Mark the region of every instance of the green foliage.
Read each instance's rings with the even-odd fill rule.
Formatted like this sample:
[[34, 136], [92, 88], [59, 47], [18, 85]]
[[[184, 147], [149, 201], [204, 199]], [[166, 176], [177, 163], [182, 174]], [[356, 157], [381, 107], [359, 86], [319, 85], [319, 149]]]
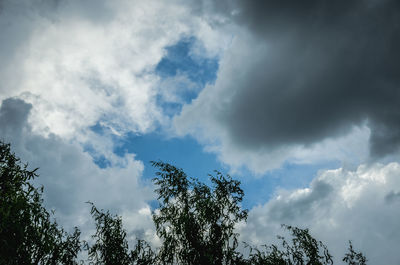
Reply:
[[162, 264], [234, 264], [241, 255], [235, 251], [238, 244], [237, 235], [234, 231], [235, 224], [247, 218], [247, 211], [241, 209], [240, 204], [244, 195], [243, 191], [240, 187], [240, 182], [216, 172], [216, 176], [210, 175], [212, 184], [211, 188], [195, 179], [189, 179], [183, 171], [169, 164], [161, 162], [152, 162], [153, 166], [159, 169], [153, 182], [159, 187], [155, 190], [161, 207], [153, 214], [153, 218], [158, 236], [164, 241], [159, 254]]
[[[324, 244], [311, 236], [308, 230], [286, 225], [282, 225], [290, 234], [291, 238], [288, 242], [284, 237], [278, 235], [281, 245], [264, 245], [262, 249], [247, 246], [251, 250], [246, 257], [237, 251], [239, 235], [235, 231], [235, 225], [247, 219], [247, 210], [242, 210], [241, 205], [244, 195], [239, 182], [216, 171], [214, 175], [210, 175], [211, 187], [193, 178], [189, 178], [182, 170], [164, 162], [151, 162], [159, 171], [153, 181], [157, 187], [155, 191], [158, 195], [159, 208], [152, 213], [157, 234], [162, 242], [161, 248], [153, 250], [145, 240], [138, 240], [132, 251], [128, 249], [127, 232], [123, 229], [121, 217], [98, 209], [91, 203], [91, 214], [95, 221], [96, 231], [92, 236], [93, 244], [85, 242], [84, 249], [88, 251], [89, 264], [120, 265], [154, 265], [158, 264], [211, 265], [226, 265], [230, 264], [241, 265], [328, 265], [333, 264], [332, 257]], [[66, 233], [51, 217], [43, 205], [42, 193], [44, 188], [35, 188], [30, 181], [37, 177], [36, 170], [29, 170], [10, 150], [10, 145], [0, 142], [0, 264], [77, 264], [76, 257], [81, 250], [80, 231], [76, 228], [72, 234]], [[367, 261], [364, 255], [355, 251], [350, 240], [348, 251], [342, 261], [350, 265], [365, 265]]]
[[349, 252], [344, 255], [343, 261], [350, 265], [365, 265], [367, 261], [366, 257], [360, 252], [358, 252], [354, 251], [351, 240], [350, 242], [349, 240], [349, 246], [348, 250]]
[[156, 253], [153, 251], [151, 247], [146, 241], [142, 240], [138, 240], [134, 250], [132, 251], [131, 252], [131, 259], [133, 264], [140, 265], [150, 265], [157, 264], [158, 260]]
[[144, 240], [138, 240], [138, 241], [133, 251], [129, 251], [128, 242], [126, 238], [127, 234], [122, 225], [122, 220], [120, 216], [112, 215], [109, 211], [105, 212], [96, 208], [94, 204], [89, 202], [91, 205], [91, 214], [95, 221], [96, 227], [96, 233], [92, 237], [95, 241], [93, 245], [91, 245], [87, 242], [85, 242], [85, 248], [88, 252], [90, 264], [115, 265], [127, 265], [131, 264], [136, 265], [148, 265], [155, 264], [156, 260], [156, 257], [150, 246]]
[[27, 170], [27, 164], [23, 165], [20, 160], [10, 151], [10, 145], [0, 142], [0, 250], [0, 264], [78, 264], [75, 260], [80, 249], [80, 240], [79, 242], [80, 231], [76, 228], [72, 234], [66, 233], [56, 222], [51, 220], [51, 216], [42, 205], [43, 201], [42, 196], [43, 188], [37, 189], [29, 182], [37, 176], [36, 169], [32, 170]]
[[85, 248], [88, 250], [89, 261], [96, 263], [94, 264], [117, 265], [121, 265], [130, 264], [130, 258], [128, 250], [128, 243], [126, 239], [126, 232], [122, 226], [122, 221], [121, 217], [111, 215], [109, 211], [105, 212], [96, 208], [93, 203], [89, 203], [92, 205], [91, 212], [96, 224], [96, 232], [92, 237], [95, 241], [94, 245], [85, 244]]
[[257, 248], [251, 249], [249, 260], [249, 264], [263, 264], [270, 265], [276, 264], [289, 265], [300, 265], [305, 264], [316, 265], [333, 264], [332, 256], [330, 255], [326, 246], [320, 241], [318, 241], [310, 235], [308, 229], [302, 229], [295, 227], [284, 225], [282, 226], [289, 231], [292, 237], [291, 242], [286, 241], [285, 237], [279, 236], [278, 237], [281, 241], [281, 250], [277, 245], [264, 246], [265, 251], [261, 251]]
[[[240, 204], [244, 195], [239, 182], [218, 172], [210, 177], [212, 184], [211, 188], [195, 179], [189, 178], [182, 170], [164, 162], [152, 162], [159, 170], [154, 181], [157, 186], [156, 191], [160, 206], [153, 214], [153, 218], [158, 236], [163, 240], [163, 244], [158, 254], [161, 264], [204, 264], [283, 265], [328, 265], [333, 264], [333, 259], [327, 248], [322, 242], [317, 240], [310, 235], [309, 230], [286, 225], [281, 226], [290, 232], [291, 240], [287, 241], [284, 237], [278, 236], [281, 242], [281, 246], [271, 245], [264, 245], [262, 249], [250, 247], [250, 253], [247, 258], [237, 252], [238, 243], [237, 239], [239, 235], [234, 232], [235, 225], [241, 221], [245, 221], [247, 217], [247, 211], [241, 209]], [[350, 242], [349, 252], [342, 260], [351, 265], [366, 264], [366, 259], [362, 254], [354, 251]]]

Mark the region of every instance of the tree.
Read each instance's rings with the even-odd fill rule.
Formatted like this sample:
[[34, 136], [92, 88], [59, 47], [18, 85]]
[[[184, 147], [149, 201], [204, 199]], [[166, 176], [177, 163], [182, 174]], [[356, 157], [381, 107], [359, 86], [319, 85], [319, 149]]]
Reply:
[[286, 225], [281, 225], [290, 232], [292, 237], [291, 242], [286, 241], [285, 237], [279, 236], [278, 237], [281, 241], [282, 249], [275, 245], [264, 246], [264, 252], [256, 248], [251, 248], [249, 259], [249, 264], [282, 265], [300, 265], [305, 264], [316, 265], [333, 264], [332, 256], [330, 255], [326, 246], [320, 241], [318, 241], [310, 235], [308, 229], [302, 229]]
[[133, 264], [138, 265], [151, 265], [158, 264], [158, 258], [156, 254], [152, 249], [150, 245], [144, 240], [139, 239], [137, 242], [133, 251], [131, 251], [131, 259]]
[[344, 255], [343, 261], [350, 265], [365, 265], [367, 261], [366, 257], [360, 252], [356, 252], [353, 248], [352, 243], [353, 242], [349, 241], [349, 246], [348, 250], [349, 252]]
[[91, 205], [91, 214], [95, 221], [96, 229], [96, 233], [92, 237], [94, 240], [94, 244], [92, 245], [85, 241], [85, 248], [88, 252], [89, 261], [91, 264], [116, 265], [127, 265], [131, 264], [138, 265], [151, 265], [156, 263], [156, 256], [149, 245], [143, 240], [138, 240], [134, 250], [130, 251], [129, 250], [128, 242], [126, 238], [127, 234], [122, 225], [122, 218], [117, 215], [112, 215], [109, 211], [105, 212], [104, 210], [98, 210], [93, 203], [89, 202]]
[[153, 214], [153, 218], [158, 236], [163, 240], [159, 255], [163, 264], [236, 264], [241, 256], [236, 250], [238, 243], [238, 234], [234, 232], [235, 226], [238, 222], [246, 220], [248, 211], [241, 209], [240, 204], [244, 195], [243, 191], [240, 187], [240, 182], [218, 172], [210, 176], [212, 184], [211, 188], [193, 178], [189, 178], [182, 170], [164, 162], [152, 162], [153, 166], [159, 169], [153, 181], [159, 187], [155, 190], [158, 195], [159, 207]]
[[[161, 248], [154, 250], [145, 240], [138, 240], [132, 251], [128, 248], [127, 234], [122, 225], [122, 218], [107, 211], [99, 210], [91, 203], [91, 214], [95, 221], [96, 231], [92, 237], [93, 243], [85, 242], [84, 249], [88, 251], [89, 262], [93, 264], [118, 265], [186, 264], [223, 265], [233, 264], [238, 265], [312, 265], [333, 264], [332, 257], [324, 244], [311, 236], [308, 229], [302, 229], [292, 226], [283, 225], [283, 228], [290, 232], [291, 241], [279, 235], [280, 245], [265, 245], [261, 248], [247, 246], [251, 249], [249, 255], [245, 256], [238, 251], [238, 235], [235, 231], [235, 226], [240, 222], [246, 222], [248, 212], [240, 207], [245, 193], [240, 187], [240, 182], [217, 171], [210, 176], [211, 186], [202, 183], [197, 179], [188, 177], [182, 170], [164, 162], [151, 162], [159, 170], [153, 180], [156, 186], [155, 192], [158, 194], [159, 208], [153, 211], [153, 219], [157, 234], [162, 242]], [[37, 176], [36, 169], [30, 170], [10, 151], [10, 145], [0, 142], [0, 264], [77, 264], [76, 258], [81, 249], [80, 230], [76, 228], [70, 235], [52, 219], [50, 214], [43, 206], [43, 187], [37, 188], [30, 182]], [[342, 261], [350, 265], [365, 265], [367, 260], [363, 254], [354, 250], [350, 240], [349, 248]]]
[[109, 211], [105, 212], [96, 208], [93, 203], [89, 203], [92, 205], [91, 210], [92, 217], [95, 219], [96, 227], [96, 232], [92, 237], [95, 241], [94, 245], [85, 244], [85, 247], [88, 251], [89, 261], [96, 263], [94, 264], [115, 265], [123, 265], [130, 264], [130, 259], [128, 249], [128, 243], [126, 239], [126, 232], [122, 226], [122, 221], [121, 217], [111, 215]]
[[[270, 245], [264, 245], [263, 249], [254, 248], [250, 247], [250, 253], [248, 258], [237, 252], [238, 240], [238, 234], [234, 231], [236, 223], [247, 220], [247, 210], [242, 210], [240, 204], [244, 195], [243, 191], [240, 187], [240, 182], [222, 174], [216, 170], [215, 175], [209, 175], [212, 184], [211, 188], [194, 178], [189, 178], [182, 170], [164, 162], [151, 162], [159, 170], [153, 180], [157, 187], [155, 191], [158, 195], [159, 207], [153, 214], [153, 218], [158, 236], [163, 240], [162, 246], [158, 254], [161, 264], [241, 264], [252, 265], [256, 264], [271, 265], [325, 265], [333, 264], [333, 258], [324, 244], [310, 235], [309, 230], [287, 225], [281, 226], [290, 232], [292, 240], [288, 241], [283, 237], [278, 235], [282, 246]], [[354, 251], [350, 242], [349, 251], [342, 260], [351, 265], [365, 265], [366, 260], [364, 255]]]
[[0, 264], [77, 264], [76, 259], [77, 255], [80, 250], [80, 232], [76, 227], [73, 233], [69, 234], [64, 231], [51, 217], [48, 211], [42, 206], [43, 202], [42, 196], [43, 188], [36, 188], [29, 182], [38, 176], [36, 173], [37, 169], [29, 170], [27, 164], [22, 164], [20, 160], [11, 152], [10, 145], [0, 141], [0, 249]]

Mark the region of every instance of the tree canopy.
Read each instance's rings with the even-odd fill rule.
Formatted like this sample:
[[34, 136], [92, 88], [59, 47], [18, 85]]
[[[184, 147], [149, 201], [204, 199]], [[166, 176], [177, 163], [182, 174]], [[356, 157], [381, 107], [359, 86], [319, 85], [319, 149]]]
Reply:
[[159, 171], [154, 181], [157, 187], [156, 191], [160, 206], [152, 216], [156, 227], [157, 234], [164, 242], [160, 250], [160, 256], [163, 261], [172, 264], [234, 264], [240, 255], [236, 251], [238, 244], [238, 234], [234, 232], [235, 224], [247, 218], [247, 211], [241, 209], [239, 204], [242, 200], [244, 195], [243, 191], [240, 187], [240, 182], [218, 172], [210, 176], [212, 187], [207, 186], [196, 179], [190, 178], [181, 170], [169, 164], [161, 162], [153, 162], [153, 166], [157, 167]]
[[[287, 225], [282, 226], [290, 233], [290, 240], [278, 235], [281, 245], [264, 245], [260, 248], [243, 243], [249, 249], [247, 256], [239, 251], [239, 235], [234, 228], [241, 222], [246, 222], [248, 212], [240, 206], [245, 194], [240, 186], [240, 182], [217, 171], [210, 175], [211, 186], [206, 185], [195, 178], [188, 177], [181, 168], [159, 161], [151, 164], [159, 170], [153, 180], [156, 187], [155, 192], [158, 196], [159, 207], [153, 210], [154, 229], [162, 243], [160, 248], [154, 248], [148, 243], [140, 238], [130, 250], [126, 231], [123, 227], [122, 217], [97, 208], [91, 203], [91, 214], [94, 220], [96, 231], [88, 242], [80, 240], [80, 230], [76, 227], [72, 233], [68, 233], [58, 225], [54, 218], [43, 205], [43, 187], [36, 187], [30, 182], [37, 176], [36, 169], [29, 170], [27, 164], [23, 164], [11, 151], [10, 145], [0, 141], [0, 264], [76, 264], [86, 262], [77, 260], [78, 254], [86, 250], [89, 264], [120, 265], [181, 264], [228, 265], [232, 264], [245, 265], [255, 264], [288, 265], [312, 265], [333, 264], [333, 258], [324, 244], [311, 236], [309, 230]], [[350, 240], [349, 249], [341, 261], [351, 265], [364, 265], [367, 261], [363, 253], [355, 251]]]
[[37, 177], [36, 170], [28, 170], [28, 165], [21, 162], [10, 150], [10, 145], [0, 142], [0, 254], [0, 264], [76, 264], [75, 258], [80, 250], [80, 231], [76, 227], [73, 233], [68, 234], [51, 218], [51, 214], [43, 207], [43, 201], [42, 197], [43, 187], [37, 188], [29, 182]]

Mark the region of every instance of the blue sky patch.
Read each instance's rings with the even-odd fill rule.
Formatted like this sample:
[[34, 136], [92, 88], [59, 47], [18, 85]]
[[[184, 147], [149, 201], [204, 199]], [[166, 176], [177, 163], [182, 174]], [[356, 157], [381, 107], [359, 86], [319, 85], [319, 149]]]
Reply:
[[[193, 54], [192, 50], [194, 45], [198, 45], [195, 38], [191, 37], [189, 38], [185, 38], [173, 45], [166, 48], [166, 56], [157, 64], [155, 71], [157, 75], [161, 77], [161, 92], [157, 99], [158, 103], [163, 109], [166, 115], [173, 116], [181, 111], [182, 105], [190, 102], [197, 97], [198, 93], [203, 89], [206, 84], [213, 83], [215, 82], [219, 65], [218, 64], [218, 58], [214, 58], [202, 57], [197, 54]], [[173, 99], [166, 95], [170, 95], [173, 94], [177, 97]]]
[[[136, 159], [144, 162], [145, 167], [143, 178], [149, 181], [155, 176], [155, 169], [151, 166], [150, 161], [159, 160], [169, 163], [183, 169], [189, 176], [198, 178], [210, 185], [208, 175], [216, 170], [226, 173], [229, 173], [229, 168], [225, 165], [219, 162], [215, 154], [203, 151], [203, 146], [191, 137], [177, 138], [166, 138], [159, 133], [153, 133], [140, 136], [132, 134], [119, 142], [114, 152], [122, 157], [126, 153], [136, 153]], [[337, 168], [341, 165], [337, 161], [308, 165], [302, 165], [289, 163], [285, 163], [281, 168], [269, 172], [262, 176], [256, 176], [248, 170], [242, 170], [240, 174], [233, 174], [232, 177], [241, 181], [245, 196], [243, 203], [244, 207], [250, 209], [256, 205], [265, 203], [273, 196], [275, 191], [280, 188], [289, 190], [308, 187], [313, 178], [317, 175], [318, 171], [322, 169], [332, 169]]]
[[92, 158], [94, 163], [99, 167], [102, 168], [106, 168], [111, 166], [111, 162], [102, 154], [99, 154], [93, 147], [93, 146], [86, 144], [88, 145], [84, 145], [84, 151], [90, 154]]
[[145, 165], [144, 178], [150, 179], [154, 177], [155, 170], [151, 166], [150, 161], [156, 161], [160, 160], [174, 165], [183, 169], [189, 176], [196, 177], [203, 180], [207, 179], [207, 174], [213, 172], [213, 170], [228, 170], [222, 164], [218, 162], [214, 154], [204, 152], [202, 146], [196, 141], [190, 137], [178, 138], [165, 138], [158, 132], [153, 133], [140, 136], [132, 134], [129, 134], [125, 139], [121, 139], [114, 152], [122, 157], [126, 153], [136, 153], [136, 159], [143, 161]]
[[[114, 137], [115, 145], [114, 153], [122, 157], [127, 153], [134, 153], [137, 160], [142, 160], [145, 166], [143, 176], [145, 182], [151, 181], [154, 176], [156, 171], [151, 165], [150, 161], [156, 161], [160, 160], [171, 164], [183, 169], [188, 176], [195, 177], [210, 185], [208, 174], [213, 173], [215, 169], [224, 173], [229, 173], [229, 167], [219, 162], [216, 155], [212, 153], [205, 152], [203, 146], [194, 139], [188, 136], [181, 138], [168, 138], [160, 130], [152, 133], [141, 135], [130, 133], [124, 137]], [[285, 189], [289, 190], [308, 187], [310, 183], [316, 176], [319, 170], [324, 169], [332, 169], [340, 167], [340, 162], [336, 161], [329, 161], [329, 162], [314, 164], [295, 164], [286, 162], [281, 168], [274, 170], [268, 172], [262, 176], [257, 176], [247, 169], [243, 167], [238, 174], [233, 174], [232, 177], [241, 181], [245, 196], [242, 207], [250, 209], [256, 205], [264, 204], [273, 196], [277, 189]], [[111, 166], [110, 162], [102, 155], [96, 153], [93, 147], [89, 146], [85, 146], [85, 150], [93, 157], [93, 161], [101, 168]], [[98, 123], [91, 127], [92, 131], [99, 134], [105, 134], [105, 128]], [[150, 204], [155, 207], [154, 202]]]
[[211, 83], [215, 81], [218, 68], [218, 58], [211, 58], [194, 56], [191, 51], [196, 39], [192, 37], [183, 39], [174, 45], [166, 48], [167, 54], [159, 63], [156, 68], [156, 73], [163, 78], [179, 75], [180, 72], [186, 74], [189, 78], [192, 81], [203, 86], [207, 83]]

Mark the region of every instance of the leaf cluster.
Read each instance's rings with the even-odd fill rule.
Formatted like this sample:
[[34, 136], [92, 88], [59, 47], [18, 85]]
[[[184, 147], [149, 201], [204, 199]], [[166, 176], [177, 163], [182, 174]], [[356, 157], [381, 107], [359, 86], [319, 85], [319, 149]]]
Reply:
[[28, 165], [21, 162], [10, 150], [10, 145], [0, 142], [0, 264], [76, 264], [75, 258], [80, 250], [80, 232], [76, 227], [73, 233], [69, 234], [64, 231], [51, 217], [50, 213], [42, 206], [43, 202], [42, 195], [43, 187], [39, 188], [34, 187], [30, 181], [37, 177], [36, 170], [28, 170]]
[[127, 238], [127, 233], [122, 224], [122, 218], [116, 215], [112, 215], [109, 211], [98, 210], [93, 203], [88, 202], [91, 206], [91, 214], [95, 221], [96, 227], [96, 232], [92, 237], [94, 241], [94, 244], [84, 243], [84, 247], [88, 252], [88, 256], [90, 264], [115, 265], [150, 265], [155, 263], [156, 259], [156, 255], [148, 244], [144, 240], [139, 240], [132, 251], [129, 250]]
[[240, 187], [240, 182], [218, 172], [210, 176], [211, 188], [195, 179], [189, 177], [180, 169], [164, 162], [152, 162], [153, 166], [159, 169], [153, 181], [159, 187], [155, 190], [158, 195], [159, 207], [153, 215], [153, 218], [158, 236], [164, 241], [160, 251], [160, 257], [164, 264], [233, 264], [240, 254], [236, 252], [238, 241], [238, 234], [234, 232], [235, 224], [247, 218], [247, 211], [241, 209], [240, 204], [244, 195], [243, 191]]
[[289, 242], [282, 236], [278, 236], [281, 242], [281, 246], [279, 247], [273, 244], [268, 246], [264, 244], [264, 250], [260, 250], [256, 248], [251, 248], [249, 257], [248, 264], [260, 264], [271, 265], [275, 264], [280, 265], [301, 265], [305, 264], [316, 265], [325, 265], [333, 264], [332, 256], [330, 254], [326, 246], [320, 241], [318, 241], [309, 234], [309, 230], [286, 225], [281, 225], [291, 233], [291, 242]]
[[352, 243], [350, 240], [349, 243], [348, 253], [346, 253], [343, 259], [343, 261], [350, 265], [366, 265], [367, 260], [364, 254], [360, 252], [356, 252], [353, 248]]

